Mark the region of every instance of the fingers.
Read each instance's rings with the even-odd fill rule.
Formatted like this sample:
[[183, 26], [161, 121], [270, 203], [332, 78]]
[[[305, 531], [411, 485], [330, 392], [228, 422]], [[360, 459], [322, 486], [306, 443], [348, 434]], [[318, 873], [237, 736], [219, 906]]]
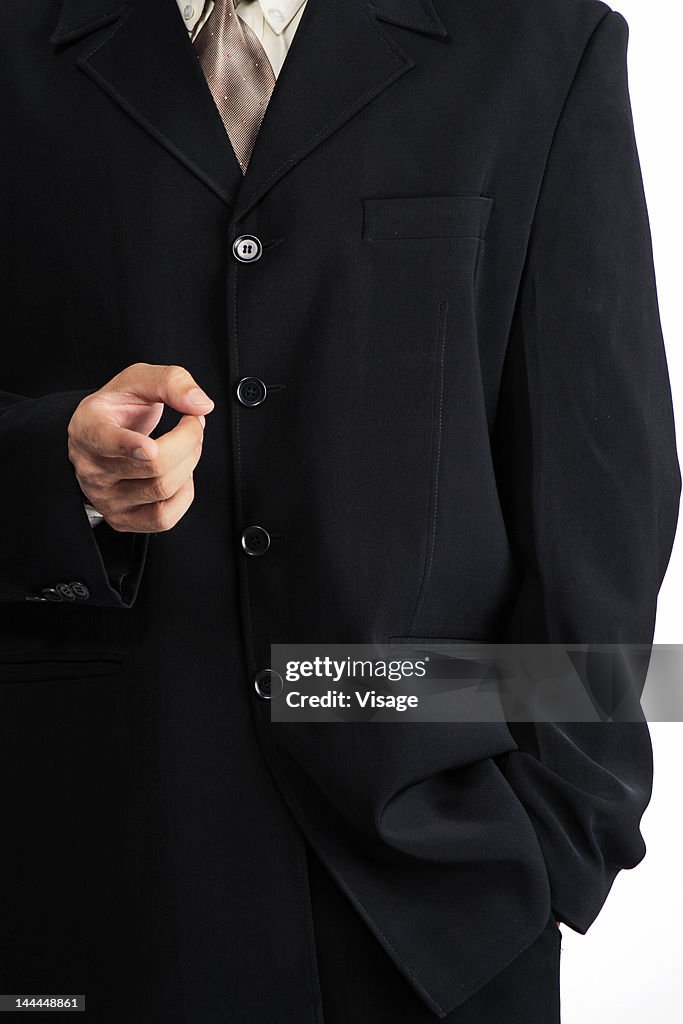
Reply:
[[127, 368], [107, 385], [108, 390], [120, 391], [139, 400], [151, 403], [161, 402], [181, 413], [193, 415], [206, 414], [213, 409], [214, 403], [202, 390], [191, 375], [185, 368], [175, 365], [168, 366], [144, 363], [137, 363]]
[[[187, 458], [203, 440], [205, 418], [185, 414], [172, 429], [156, 441], [158, 452], [157, 456], [148, 460], [136, 459], [133, 463], [134, 475], [157, 477], [165, 475]], [[147, 460], [147, 466], [143, 465]]]
[[74, 429], [71, 434], [71, 440], [73, 445], [82, 449], [93, 459], [109, 459], [116, 458], [148, 463], [158, 458], [159, 448], [157, 441], [145, 435], [121, 426], [112, 419], [95, 414], [90, 416], [85, 415], [79, 422], [74, 424]]
[[154, 532], [168, 528], [158, 524], [166, 521], [166, 504], [171, 518], [177, 506], [176, 495], [185, 488], [202, 455], [204, 418], [186, 416], [168, 433], [158, 440], [158, 456], [152, 460], [115, 459], [104, 457], [77, 460], [76, 470], [81, 489], [95, 509], [100, 512], [115, 530], [131, 530], [131, 523], [147, 524], [143, 532]]
[[200, 442], [190, 454], [175, 465], [156, 476], [138, 479], [121, 479], [112, 494], [112, 511], [119, 512], [135, 506], [166, 501], [173, 497], [191, 475], [199, 462], [202, 447]]
[[124, 512], [107, 519], [111, 526], [119, 532], [152, 533], [167, 531], [174, 527], [177, 523], [188, 510], [194, 500], [194, 487], [193, 480], [190, 476], [171, 498], [151, 504], [146, 504], [131, 508]]
[[[98, 391], [86, 397], [75, 411], [68, 428], [68, 453], [83, 493], [114, 529], [124, 532], [157, 532], [171, 528], [188, 509], [194, 497], [193, 473], [201, 456], [206, 415], [213, 410], [213, 403], [198, 387], [190, 374], [182, 367], [140, 363], [129, 367]], [[177, 425], [160, 438], [154, 439], [147, 435], [158, 423], [165, 404], [183, 413]]]
[[167, 473], [189, 456], [202, 441], [206, 421], [204, 416], [183, 416], [175, 427], [160, 438], [153, 439], [100, 419], [93, 423], [89, 429], [82, 430], [74, 443], [92, 463], [93, 470], [99, 471], [113, 483], [123, 479], [157, 477]]
[[148, 435], [158, 423], [165, 404], [195, 419], [207, 416], [215, 405], [198, 387], [189, 372], [181, 367], [139, 363], [125, 369], [100, 390], [88, 396], [79, 404], [69, 425], [69, 442], [71, 447], [85, 450], [91, 456], [101, 458], [127, 458], [151, 463], [159, 457], [159, 442]]

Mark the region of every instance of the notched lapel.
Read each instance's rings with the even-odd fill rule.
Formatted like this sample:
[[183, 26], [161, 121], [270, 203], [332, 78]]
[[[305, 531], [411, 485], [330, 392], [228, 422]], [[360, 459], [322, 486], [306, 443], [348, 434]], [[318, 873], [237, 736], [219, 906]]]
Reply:
[[432, 0], [367, 0], [368, 4], [374, 11], [378, 19], [402, 27], [411, 29], [425, 34], [446, 37], [448, 33], [435, 8]]
[[58, 46], [75, 41], [88, 34], [118, 19], [120, 15], [129, 9], [127, 4], [119, 4], [114, 0], [92, 0], [88, 2], [84, 0], [63, 0], [58, 22], [48, 41]]
[[82, 40], [75, 63], [133, 119], [233, 209], [234, 220], [243, 217], [279, 179], [414, 66], [415, 59], [403, 49], [410, 37], [398, 40], [386, 30], [385, 23], [442, 40], [448, 33], [430, 0], [309, 0], [276, 83], [245, 176], [241, 172], [193, 47], [174, 0], [135, 0], [122, 4], [115, 0], [63, 0], [60, 18], [49, 40], [60, 49]]
[[209, 187], [225, 203], [233, 205], [243, 177], [189, 37], [174, 0], [144, 0], [122, 5], [110, 0], [64, 0], [59, 21], [49, 40], [59, 48], [84, 39], [76, 57], [76, 64], [147, 132]]
[[378, 23], [384, 21], [428, 35], [447, 36], [447, 32], [429, 0], [346, 0], [308, 0], [268, 105], [237, 201], [234, 218], [242, 218], [281, 177], [351, 119], [359, 111], [415, 66], [415, 61]]

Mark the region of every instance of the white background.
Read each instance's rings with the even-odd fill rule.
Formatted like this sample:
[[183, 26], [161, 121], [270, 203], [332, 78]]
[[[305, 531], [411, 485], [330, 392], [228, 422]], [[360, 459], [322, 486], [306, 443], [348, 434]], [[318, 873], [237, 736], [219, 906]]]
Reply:
[[[683, 1020], [683, 791], [683, 765], [679, 751], [683, 751], [683, 723], [651, 723], [655, 767], [654, 796], [641, 823], [648, 854], [636, 869], [619, 873], [603, 910], [584, 937], [563, 926], [561, 981], [562, 1024], [681, 1024]], [[630, 90], [652, 230], [661, 312], [676, 412], [680, 456], [683, 460], [683, 261], [680, 254], [683, 244], [683, 59], [681, 52], [683, 17], [679, 0], [616, 0], [611, 6], [625, 17], [630, 27], [629, 60]], [[683, 525], [682, 521], [669, 569], [660, 597], [655, 642], [671, 644], [683, 642]]]

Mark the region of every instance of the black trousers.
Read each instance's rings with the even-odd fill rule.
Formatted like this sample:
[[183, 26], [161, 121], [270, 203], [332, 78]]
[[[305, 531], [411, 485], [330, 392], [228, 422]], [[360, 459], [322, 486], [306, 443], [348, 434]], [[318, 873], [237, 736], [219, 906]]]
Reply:
[[[309, 847], [308, 861], [317, 954], [325, 1024], [435, 1024], [439, 1019], [424, 1006], [377, 940], [333, 881], [326, 869]], [[444, 1024], [560, 1024], [560, 967], [561, 933], [552, 916], [542, 933], [520, 956], [463, 1004], [442, 1020]]]

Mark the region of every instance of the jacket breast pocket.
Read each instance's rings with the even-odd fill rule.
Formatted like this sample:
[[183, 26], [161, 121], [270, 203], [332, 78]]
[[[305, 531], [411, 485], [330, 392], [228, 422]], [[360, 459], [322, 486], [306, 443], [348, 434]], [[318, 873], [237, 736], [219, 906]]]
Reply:
[[28, 653], [6, 654], [0, 655], [0, 684], [84, 680], [117, 675], [121, 672], [123, 661], [122, 655], [116, 652], [41, 651]]
[[366, 241], [394, 241], [403, 239], [469, 238], [483, 240], [494, 200], [486, 196], [458, 195], [454, 196], [419, 196], [369, 197], [362, 200], [363, 207], [362, 238]]

